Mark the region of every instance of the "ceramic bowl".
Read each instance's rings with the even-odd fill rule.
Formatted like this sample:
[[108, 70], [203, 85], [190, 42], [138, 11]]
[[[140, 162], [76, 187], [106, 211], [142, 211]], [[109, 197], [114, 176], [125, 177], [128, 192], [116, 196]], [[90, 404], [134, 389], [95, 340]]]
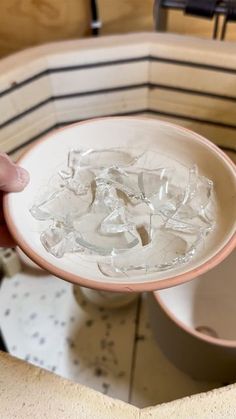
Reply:
[[[51, 133], [39, 142], [35, 142], [20, 160], [20, 164], [30, 172], [31, 182], [21, 194], [8, 194], [4, 200], [4, 210], [7, 223], [15, 240], [24, 253], [38, 265], [55, 275], [76, 284], [95, 289], [122, 292], [135, 292], [161, 289], [185, 282], [207, 271], [222, 261], [234, 248], [236, 241], [236, 169], [232, 162], [217, 146], [194, 132], [169, 123], [152, 119], [136, 117], [113, 117], [92, 120], [72, 125]], [[60, 168], [64, 167], [68, 151], [73, 148], [94, 149], [103, 149], [112, 147], [124, 147], [142, 149], [151, 149], [155, 151], [157, 168], [171, 163], [173, 167], [181, 165], [189, 168], [196, 164], [201, 174], [214, 181], [217, 207], [217, 227], [207, 240], [204, 246], [189, 263], [170, 270], [130, 277], [122, 276], [118, 278], [106, 277], [100, 272], [95, 263], [80, 259], [75, 255], [58, 259], [47, 252], [43, 247], [39, 238], [39, 225], [29, 212], [33, 199], [41, 188]]]
[[18, 247], [17, 246], [16, 251], [20, 259], [23, 266], [33, 269], [42, 271], [42, 268], [35, 264], [22, 250]]
[[191, 282], [175, 287], [150, 294], [149, 301], [152, 328], [160, 347], [164, 353], [176, 366], [196, 379], [205, 380], [215, 380], [223, 382], [235, 381], [236, 377], [236, 278], [236, 250], [228, 258], [214, 269]]

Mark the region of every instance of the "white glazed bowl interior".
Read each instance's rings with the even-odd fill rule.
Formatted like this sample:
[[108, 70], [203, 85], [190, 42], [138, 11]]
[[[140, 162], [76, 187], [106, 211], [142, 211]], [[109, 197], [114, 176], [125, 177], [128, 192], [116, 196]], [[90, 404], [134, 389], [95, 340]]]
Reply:
[[160, 291], [155, 295], [158, 295], [158, 301], [166, 313], [173, 321], [178, 323], [178, 327], [186, 327], [190, 333], [198, 332], [198, 338], [201, 333], [204, 340], [208, 336], [215, 337], [215, 344], [219, 340], [235, 341], [234, 342], [236, 348], [236, 329], [235, 325], [236, 313], [236, 251], [233, 251], [231, 255], [215, 268], [193, 281], [175, 287]]
[[[73, 125], [51, 133], [42, 141], [35, 144], [21, 159], [20, 164], [30, 172], [31, 182], [22, 193], [8, 195], [5, 201], [5, 211], [10, 230], [18, 244], [28, 256], [38, 264], [61, 278], [93, 288], [121, 291], [137, 291], [154, 290], [184, 282], [209, 269], [218, 263], [232, 251], [232, 241], [235, 242], [236, 220], [236, 183], [235, 168], [228, 158], [214, 145], [200, 136], [186, 129], [164, 122], [152, 119], [119, 117], [93, 120]], [[190, 263], [168, 271], [154, 273], [136, 277], [109, 278], [102, 275], [94, 263], [79, 260], [77, 255], [72, 255], [58, 259], [49, 254], [40, 243], [38, 222], [30, 215], [29, 210], [38, 191], [60, 168], [64, 167], [68, 151], [73, 148], [94, 149], [101, 149], [110, 147], [126, 147], [151, 149], [157, 152], [157, 167], [167, 166], [172, 158], [174, 167], [180, 163], [188, 167], [197, 164], [201, 174], [213, 180], [215, 188], [218, 210], [217, 227], [206, 242], [204, 247]], [[174, 282], [165, 282], [169, 279]]]

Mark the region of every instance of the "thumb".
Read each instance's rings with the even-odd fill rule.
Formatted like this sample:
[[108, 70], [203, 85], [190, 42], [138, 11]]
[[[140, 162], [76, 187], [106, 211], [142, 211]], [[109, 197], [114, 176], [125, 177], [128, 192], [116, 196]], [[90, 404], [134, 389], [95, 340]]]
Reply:
[[0, 190], [7, 192], [18, 192], [24, 189], [24, 187], [28, 184], [29, 180], [29, 175], [27, 171], [13, 163], [8, 156], [4, 153], [0, 153]]

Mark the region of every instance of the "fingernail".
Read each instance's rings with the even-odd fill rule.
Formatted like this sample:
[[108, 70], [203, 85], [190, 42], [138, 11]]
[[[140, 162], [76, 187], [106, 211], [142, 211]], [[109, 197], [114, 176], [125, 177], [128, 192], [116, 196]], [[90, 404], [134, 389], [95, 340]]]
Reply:
[[18, 182], [20, 182], [23, 187], [27, 186], [27, 183], [28, 185], [30, 179], [29, 174], [24, 168], [18, 166], [17, 169]]

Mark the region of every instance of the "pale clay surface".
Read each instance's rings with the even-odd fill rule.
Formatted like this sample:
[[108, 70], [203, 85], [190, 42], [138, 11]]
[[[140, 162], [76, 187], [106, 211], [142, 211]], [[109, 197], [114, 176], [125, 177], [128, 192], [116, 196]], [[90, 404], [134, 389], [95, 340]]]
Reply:
[[39, 419], [43, 418], [58, 419], [62, 418], [65, 419], [87, 419], [135, 418], [139, 417], [138, 409], [123, 402], [112, 399], [86, 387], [60, 378], [53, 374], [16, 359], [8, 355], [1, 353], [0, 356], [0, 418], [9, 419], [17, 418], [21, 419], [32, 418]]
[[227, 387], [153, 407], [142, 410], [98, 393], [79, 384], [76, 384], [19, 360], [4, 353], [0, 353], [0, 417], [7, 419], [43, 418], [58, 419], [74, 418], [87, 419], [119, 419], [123, 418], [130, 419], [161, 419], [165, 418], [198, 419], [200, 414], [202, 419], [233, 419], [236, 415], [236, 384]]

